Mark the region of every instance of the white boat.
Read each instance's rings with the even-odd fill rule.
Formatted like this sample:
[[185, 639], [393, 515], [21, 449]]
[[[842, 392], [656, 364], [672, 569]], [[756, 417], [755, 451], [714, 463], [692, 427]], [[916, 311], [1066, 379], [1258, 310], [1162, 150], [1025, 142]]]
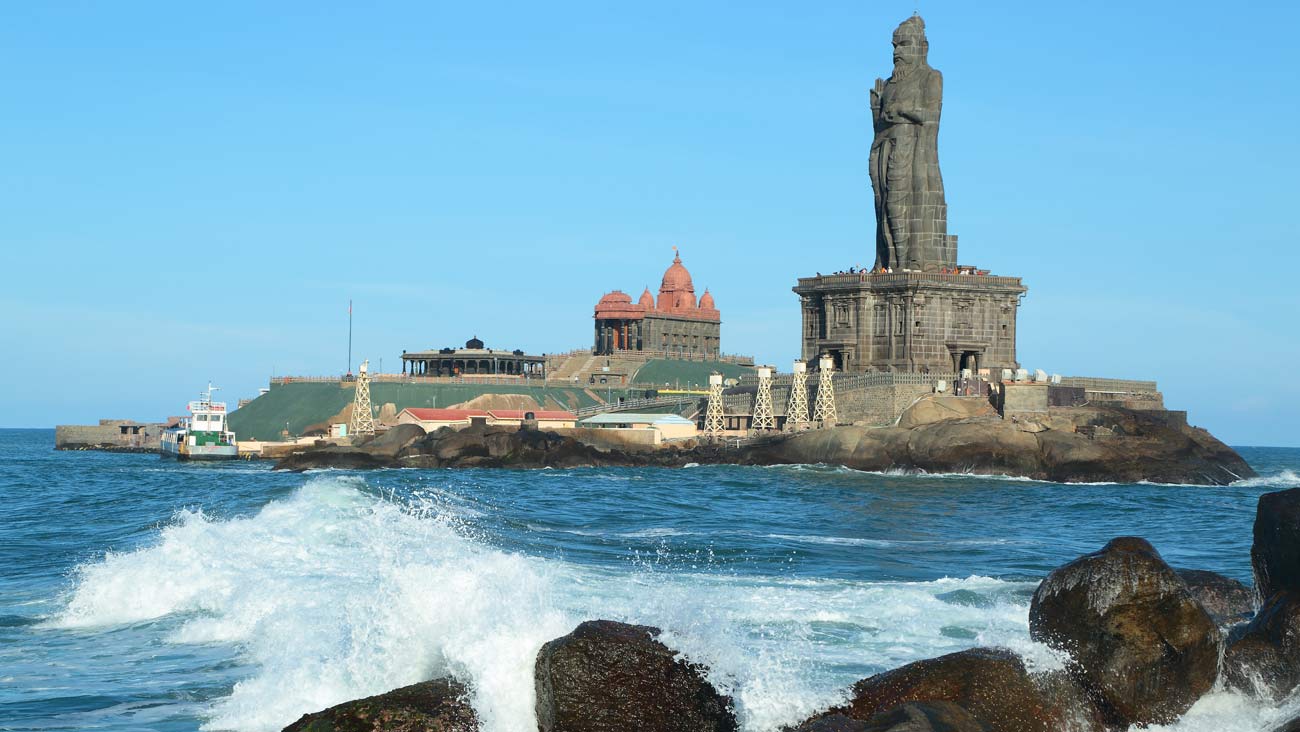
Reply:
[[226, 431], [226, 403], [212, 401], [212, 392], [218, 390], [210, 384], [199, 400], [189, 402], [187, 409], [188, 415], [181, 420], [180, 424], [164, 431], [161, 440], [161, 452], [163, 456], [172, 457], [184, 460], [214, 460], [235, 459], [239, 456], [234, 432]]

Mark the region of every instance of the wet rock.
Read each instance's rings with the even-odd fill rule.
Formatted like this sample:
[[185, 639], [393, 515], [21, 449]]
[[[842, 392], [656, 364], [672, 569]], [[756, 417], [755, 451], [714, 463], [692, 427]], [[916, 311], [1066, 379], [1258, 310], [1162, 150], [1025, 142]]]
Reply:
[[992, 732], [1059, 732], [1072, 715], [1045, 695], [1029, 676], [1020, 658], [1010, 651], [1003, 649], [976, 648], [914, 663], [857, 682], [852, 688], [850, 702], [807, 721], [801, 729], [821, 729], [813, 726], [838, 715], [865, 722], [874, 722], [877, 716], [911, 702], [933, 703], [947, 702], [958, 706], [972, 718]]
[[1259, 499], [1253, 531], [1253, 543], [1251, 553], [1256, 586], [1261, 598], [1268, 598], [1280, 590], [1300, 592], [1300, 487], [1287, 490], [1263, 494]]
[[1282, 591], [1269, 598], [1250, 623], [1235, 629], [1228, 642], [1223, 661], [1225, 679], [1229, 685], [1241, 691], [1276, 700], [1285, 696], [1300, 684], [1300, 594]]
[[853, 719], [843, 714], [835, 713], [821, 716], [808, 720], [793, 728], [785, 728], [784, 732], [864, 732], [867, 728], [867, 722]]
[[1300, 716], [1282, 725], [1273, 729], [1272, 732], [1300, 732]]
[[1216, 623], [1222, 626], [1249, 619], [1255, 611], [1255, 596], [1253, 590], [1241, 582], [1217, 573], [1203, 570], [1177, 569], [1177, 574], [1184, 580], [1193, 596], [1199, 601]]
[[285, 728], [283, 732], [477, 732], [479, 726], [474, 711], [467, 701], [468, 689], [453, 680], [444, 678], [415, 684], [378, 695], [337, 705], [320, 712], [305, 715], [297, 721]]
[[918, 703], [914, 702], [906, 704], [874, 717], [865, 724], [862, 732], [991, 732], [992, 727], [976, 719], [967, 711], [958, 705], [947, 702], [932, 702]]
[[676, 653], [656, 640], [659, 629], [599, 620], [583, 622], [569, 635], [546, 643], [539, 652], [535, 667], [536, 705], [539, 732], [623, 732], [627, 730], [652, 730], [658, 732], [733, 732], [738, 729], [729, 698], [722, 696], [704, 679], [703, 669], [676, 657]]
[[288, 470], [299, 472], [311, 469], [323, 469], [327, 468], [365, 470], [395, 467], [400, 465], [396, 459], [372, 454], [360, 448], [343, 446], [332, 446], [291, 453], [280, 459], [275, 466], [275, 470]]
[[990, 732], [991, 728], [986, 724], [976, 719], [962, 707], [948, 702], [910, 702], [877, 715], [866, 721], [855, 720], [842, 714], [834, 714], [809, 721], [796, 728], [791, 732]]
[[1216, 680], [1220, 636], [1217, 626], [1177, 574], [1162, 559], [1148, 542], [1134, 536], [1114, 539], [1100, 551], [1082, 557], [1052, 572], [1040, 585], [1033, 598], [1029, 616], [1031, 637], [1072, 655], [1071, 674], [1088, 693], [1110, 725], [1125, 728], [1132, 724], [1169, 723], [1188, 709]]

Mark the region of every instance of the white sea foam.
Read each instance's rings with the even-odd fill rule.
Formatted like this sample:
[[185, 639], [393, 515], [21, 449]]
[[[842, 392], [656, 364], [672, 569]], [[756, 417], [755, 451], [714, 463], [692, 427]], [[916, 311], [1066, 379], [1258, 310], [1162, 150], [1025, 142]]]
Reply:
[[1263, 475], [1235, 481], [1231, 485], [1235, 487], [1264, 487], [1287, 488], [1300, 487], [1300, 475], [1289, 469], [1285, 469], [1273, 475]]
[[[533, 663], [541, 643], [569, 632], [580, 620], [601, 617], [660, 626], [665, 643], [710, 668], [710, 680], [735, 699], [745, 731], [773, 731], [840, 700], [847, 684], [870, 673], [976, 645], [1008, 646], [1023, 655], [1032, 669], [1060, 668], [1059, 657], [1028, 639], [1025, 585], [977, 576], [911, 584], [731, 576], [701, 563], [702, 571], [684, 571], [681, 563], [659, 565], [657, 554], [625, 568], [602, 568], [504, 553], [478, 541], [447, 516], [445, 502], [414, 509], [368, 495], [360, 478], [333, 474], [313, 476], [301, 489], [247, 517], [217, 521], [196, 512], [181, 512], [151, 546], [82, 566], [64, 611], [48, 624], [91, 632], [100, 627], [169, 618], [166, 644], [231, 643], [247, 658], [251, 674], [210, 708], [206, 729], [276, 730], [308, 711], [447, 673], [469, 683], [485, 732], [533, 732]], [[1236, 704], [1230, 696], [1197, 712], [1215, 720], [1218, 706]], [[960, 590], [965, 603], [940, 595]]]

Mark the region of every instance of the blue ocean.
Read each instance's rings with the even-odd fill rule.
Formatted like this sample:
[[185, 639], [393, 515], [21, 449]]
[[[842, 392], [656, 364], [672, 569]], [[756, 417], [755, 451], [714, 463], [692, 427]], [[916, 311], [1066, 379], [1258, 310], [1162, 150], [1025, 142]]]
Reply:
[[[493, 732], [533, 732], [532, 664], [539, 646], [589, 618], [607, 618], [660, 626], [666, 643], [709, 667], [711, 682], [733, 697], [745, 731], [773, 731], [835, 702], [856, 679], [909, 662], [978, 645], [1012, 647], [1034, 668], [1058, 668], [1063, 660], [1028, 638], [1027, 610], [1036, 583], [1051, 569], [1120, 535], [1145, 536], [1173, 566], [1214, 570], [1249, 582], [1251, 527], [1258, 495], [1300, 484], [1300, 449], [1240, 448], [1262, 477], [1223, 487], [1102, 484], [1070, 485], [970, 475], [893, 475], [817, 466], [512, 471], [478, 470], [276, 473], [265, 463], [179, 464], [148, 455], [54, 452], [52, 429], [0, 432], [0, 730], [278, 730], [304, 713], [443, 674], [467, 681], [484, 728]], [[1265, 732], [1300, 712], [1300, 700], [1274, 707], [1216, 690], [1169, 730]]]

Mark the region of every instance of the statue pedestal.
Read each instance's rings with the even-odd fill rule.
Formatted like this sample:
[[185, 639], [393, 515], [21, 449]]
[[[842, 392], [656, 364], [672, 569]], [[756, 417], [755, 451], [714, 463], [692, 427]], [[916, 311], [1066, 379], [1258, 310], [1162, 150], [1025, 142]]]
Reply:
[[958, 373], [963, 369], [996, 371], [1005, 368], [1016, 368], [1016, 320], [1020, 298], [1028, 291], [1019, 278], [969, 274], [900, 272], [887, 274], [856, 273], [800, 278], [793, 290], [802, 300], [802, 357], [806, 362], [828, 353], [836, 360], [836, 369], [851, 373], [873, 372]]

